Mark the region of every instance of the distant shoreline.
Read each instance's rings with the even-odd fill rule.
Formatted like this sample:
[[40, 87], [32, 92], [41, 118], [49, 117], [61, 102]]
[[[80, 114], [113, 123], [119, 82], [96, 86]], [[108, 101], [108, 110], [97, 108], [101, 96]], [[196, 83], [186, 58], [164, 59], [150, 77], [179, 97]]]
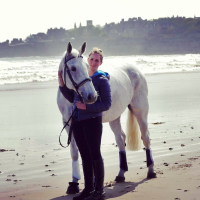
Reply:
[[200, 17], [189, 18], [178, 16], [173, 16], [171, 17], [167, 17], [150, 20], [145, 20], [140, 17], [136, 18], [137, 17], [129, 18], [127, 21], [123, 19], [118, 23], [111, 22], [102, 26], [94, 26], [92, 20], [87, 20], [87, 24], [85, 27], [80, 24], [79, 28], [75, 23], [73, 29], [66, 30], [63, 28], [49, 28], [46, 33], [40, 32], [36, 34], [30, 34], [24, 41], [21, 39], [15, 38], [11, 41], [7, 40], [0, 44], [0, 57], [11, 57], [34, 56], [54, 56], [58, 55], [66, 50], [67, 44], [70, 41], [77, 50], [86, 40], [88, 50], [94, 47], [98, 47], [102, 49], [105, 55], [111, 56], [124, 55], [160, 55], [183, 54], [200, 54]]
[[176, 41], [169, 39], [165, 41], [154, 41], [156, 40], [149, 41], [145, 41], [145, 38], [139, 41], [129, 38], [114, 40], [114, 41], [101, 38], [97, 40], [88, 40], [88, 41], [84, 38], [76, 39], [63, 42], [64, 41], [55, 41], [28, 43], [14, 45], [10, 45], [3, 47], [5, 48], [0, 48], [0, 58], [15, 57], [43, 56], [60, 56], [66, 50], [67, 44], [70, 41], [75, 49], [79, 49], [80, 45], [85, 41], [87, 41], [86, 54], [94, 47], [98, 47], [102, 49], [104, 53], [104, 56], [117, 56], [140, 55], [156, 55], [189, 54], [200, 54], [200, 46], [199, 42], [194, 43], [194, 41]]

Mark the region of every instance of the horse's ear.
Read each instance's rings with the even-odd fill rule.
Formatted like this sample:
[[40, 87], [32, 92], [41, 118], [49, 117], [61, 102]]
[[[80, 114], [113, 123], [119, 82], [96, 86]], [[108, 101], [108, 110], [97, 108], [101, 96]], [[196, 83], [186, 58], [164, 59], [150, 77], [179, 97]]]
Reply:
[[81, 47], [80, 46], [79, 52], [81, 56], [85, 51], [86, 47], [86, 43], [85, 41]]
[[72, 46], [70, 42], [69, 41], [67, 48], [67, 54], [69, 55], [70, 54], [72, 50]]

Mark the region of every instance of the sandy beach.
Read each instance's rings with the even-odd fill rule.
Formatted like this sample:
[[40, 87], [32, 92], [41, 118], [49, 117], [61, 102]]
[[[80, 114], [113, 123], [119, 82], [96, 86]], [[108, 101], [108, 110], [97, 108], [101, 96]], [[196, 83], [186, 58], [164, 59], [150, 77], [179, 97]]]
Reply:
[[[200, 199], [200, 101], [200, 72], [183, 72], [181, 73], [151, 74], [146, 76], [148, 84], [150, 109], [149, 114], [149, 128], [151, 136], [151, 146], [155, 162], [155, 169], [157, 173], [157, 178], [150, 180], [146, 179], [147, 173], [145, 151], [142, 149], [136, 152], [127, 151], [127, 158], [129, 170], [125, 175], [126, 179], [124, 183], [115, 183], [114, 180], [118, 173], [119, 169], [119, 154], [114, 135], [110, 129], [108, 124], [104, 124], [104, 128], [102, 142], [102, 155], [104, 159], [105, 167], [105, 185], [106, 199], [129, 200], [135, 199], [140, 200], [159, 200], [163, 199], [170, 200], [176, 199], [187, 200], [196, 200]], [[0, 86], [0, 150], [0, 199], [5, 200], [9, 199], [22, 200], [65, 200], [72, 199], [73, 195], [67, 195], [65, 192], [71, 179], [71, 161], [69, 148], [63, 149], [59, 144], [58, 139], [62, 126], [61, 115], [57, 107], [56, 98], [58, 84], [56, 80], [51, 82], [38, 82], [22, 84], [9, 84]], [[126, 110], [122, 116], [122, 126], [125, 131], [126, 120]], [[83, 188], [83, 174], [82, 178], [79, 182], [81, 190]], [[65, 143], [66, 137], [65, 131], [61, 140]], [[80, 160], [81, 173], [82, 173], [81, 162]]]

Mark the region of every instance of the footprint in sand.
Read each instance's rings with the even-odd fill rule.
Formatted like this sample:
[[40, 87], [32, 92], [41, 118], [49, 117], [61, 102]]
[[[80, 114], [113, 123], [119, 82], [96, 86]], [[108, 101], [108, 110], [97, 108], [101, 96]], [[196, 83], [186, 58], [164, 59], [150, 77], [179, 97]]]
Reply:
[[166, 166], [170, 165], [168, 163], [164, 163], [165, 167]]
[[44, 172], [50, 172], [55, 170], [47, 170]]
[[174, 149], [173, 148], [169, 148], [170, 151]]
[[51, 174], [53, 175], [49, 175], [52, 176], [58, 176], [54, 174]]
[[151, 123], [154, 125], [164, 124], [166, 122], [154, 122], [156, 123]]
[[17, 175], [13, 174], [11, 175], [6, 176], [8, 177], [15, 177]]

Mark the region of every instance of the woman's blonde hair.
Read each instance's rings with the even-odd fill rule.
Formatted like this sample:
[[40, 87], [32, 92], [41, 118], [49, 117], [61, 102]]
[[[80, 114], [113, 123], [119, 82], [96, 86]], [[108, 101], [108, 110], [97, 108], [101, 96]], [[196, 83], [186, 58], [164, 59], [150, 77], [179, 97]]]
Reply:
[[102, 63], [103, 59], [103, 51], [100, 49], [96, 47], [94, 47], [89, 54], [89, 58], [90, 56], [90, 55], [95, 53], [100, 55], [100, 59]]

